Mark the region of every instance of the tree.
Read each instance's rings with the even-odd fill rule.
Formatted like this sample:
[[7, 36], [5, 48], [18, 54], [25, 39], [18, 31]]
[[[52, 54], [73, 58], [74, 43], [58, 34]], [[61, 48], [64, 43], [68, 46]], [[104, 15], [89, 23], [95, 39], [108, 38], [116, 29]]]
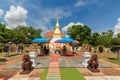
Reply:
[[4, 34], [5, 28], [6, 26], [0, 22], [0, 42], [4, 43], [3, 42], [4, 38]]
[[120, 38], [120, 33], [118, 33], [117, 36], [117, 38]]
[[111, 44], [114, 45], [120, 45], [120, 38], [114, 38], [111, 40]]
[[84, 25], [85, 26], [79, 25], [73, 25], [72, 27], [68, 28], [68, 33], [70, 36], [72, 38], [79, 41], [81, 44], [81, 46], [84, 40], [88, 40], [89, 43], [89, 38], [91, 35], [91, 30], [88, 26]]
[[17, 43], [31, 43], [31, 40], [35, 39], [33, 38], [41, 37], [40, 34], [42, 30], [40, 29], [35, 29], [31, 26], [18, 26], [18, 27], [14, 29], [15, 33], [16, 33], [15, 36], [15, 42], [17, 40], [16, 44]]
[[88, 40], [86, 38], [83, 42], [83, 44], [89, 44]]
[[100, 35], [101, 34], [97, 32], [93, 32], [95, 33], [92, 33], [91, 37], [90, 42], [91, 45], [96, 46], [98, 45], [98, 39]]
[[104, 45], [106, 47], [110, 47], [113, 34], [112, 30], [108, 30], [107, 32], [102, 32], [102, 34], [98, 37], [97, 41], [98, 45]]

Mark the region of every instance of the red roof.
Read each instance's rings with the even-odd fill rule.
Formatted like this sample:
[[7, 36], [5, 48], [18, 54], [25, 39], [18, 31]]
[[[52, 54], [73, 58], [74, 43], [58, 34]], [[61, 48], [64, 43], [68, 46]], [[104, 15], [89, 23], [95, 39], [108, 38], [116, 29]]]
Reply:
[[54, 31], [48, 31], [44, 33], [47, 34], [53, 35], [54, 33]]
[[[54, 34], [54, 31], [46, 31], [45, 34], [49, 35], [47, 34], [52, 35]], [[61, 32], [62, 35], [65, 33]]]

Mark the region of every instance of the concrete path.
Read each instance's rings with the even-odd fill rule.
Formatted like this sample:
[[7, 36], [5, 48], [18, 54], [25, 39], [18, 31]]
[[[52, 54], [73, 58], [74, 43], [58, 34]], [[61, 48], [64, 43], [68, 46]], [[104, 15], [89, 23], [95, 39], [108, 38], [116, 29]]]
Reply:
[[52, 59], [49, 65], [48, 73], [46, 79], [47, 80], [61, 80], [60, 71], [58, 61], [58, 55], [54, 55], [53, 54]]

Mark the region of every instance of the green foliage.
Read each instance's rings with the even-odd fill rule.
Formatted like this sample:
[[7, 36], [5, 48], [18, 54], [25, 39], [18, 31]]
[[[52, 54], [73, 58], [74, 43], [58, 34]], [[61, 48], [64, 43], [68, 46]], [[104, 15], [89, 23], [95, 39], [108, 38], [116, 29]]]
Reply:
[[117, 38], [120, 38], [120, 33], [118, 33], [117, 36]]
[[90, 44], [94, 46], [97, 46], [98, 44], [98, 39], [100, 35], [100, 33], [96, 32], [94, 32], [94, 34], [93, 32], [90, 40]]
[[110, 30], [106, 31], [108, 32], [104, 32], [98, 37], [97, 41], [98, 45], [104, 45], [106, 47], [110, 47], [113, 34], [114, 33]]
[[5, 62], [8, 61], [4, 58], [0, 58], [0, 62]]
[[15, 41], [17, 41], [17, 43], [21, 43], [19, 42], [24, 43], [31, 43], [31, 40], [35, 39], [33, 38], [41, 37], [40, 34], [42, 30], [40, 29], [34, 29], [33, 27], [29, 26], [30, 27], [26, 26], [19, 26], [15, 29], [14, 29], [16, 32], [15, 31], [16, 35], [15, 34], [16, 38]]
[[79, 41], [81, 44], [82, 45], [84, 40], [86, 40], [84, 39], [88, 40], [89, 43], [89, 38], [91, 35], [91, 30], [88, 26], [84, 25], [85, 26], [79, 25], [74, 25], [70, 28], [68, 28], [68, 33], [70, 36], [72, 38]]
[[4, 51], [3, 50], [3, 46], [0, 46], [0, 52]]
[[84, 76], [75, 68], [62, 68], [60, 69], [61, 75], [61, 80], [85, 80]]
[[114, 45], [120, 45], [120, 38], [114, 38], [111, 40], [111, 44]]
[[16, 43], [31, 43], [31, 40], [35, 39], [33, 38], [41, 37], [40, 34], [42, 30], [40, 29], [35, 29], [31, 26], [18, 26], [17, 28], [11, 29], [6, 28], [6, 26], [1, 23], [0, 24], [0, 42], [5, 43], [9, 42]]
[[85, 39], [83, 42], [83, 44], [89, 44], [88, 40]]

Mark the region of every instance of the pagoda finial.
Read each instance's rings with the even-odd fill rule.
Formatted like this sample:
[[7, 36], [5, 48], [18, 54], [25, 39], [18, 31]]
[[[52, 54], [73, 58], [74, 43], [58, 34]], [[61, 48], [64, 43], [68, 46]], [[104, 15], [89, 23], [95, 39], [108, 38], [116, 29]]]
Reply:
[[56, 16], [57, 22], [58, 24], [59, 21], [59, 16], [58, 15]]
[[54, 33], [55, 34], [60, 34], [59, 24], [58, 17], [59, 16], [56, 16], [57, 22], [56, 23], [56, 27]]

